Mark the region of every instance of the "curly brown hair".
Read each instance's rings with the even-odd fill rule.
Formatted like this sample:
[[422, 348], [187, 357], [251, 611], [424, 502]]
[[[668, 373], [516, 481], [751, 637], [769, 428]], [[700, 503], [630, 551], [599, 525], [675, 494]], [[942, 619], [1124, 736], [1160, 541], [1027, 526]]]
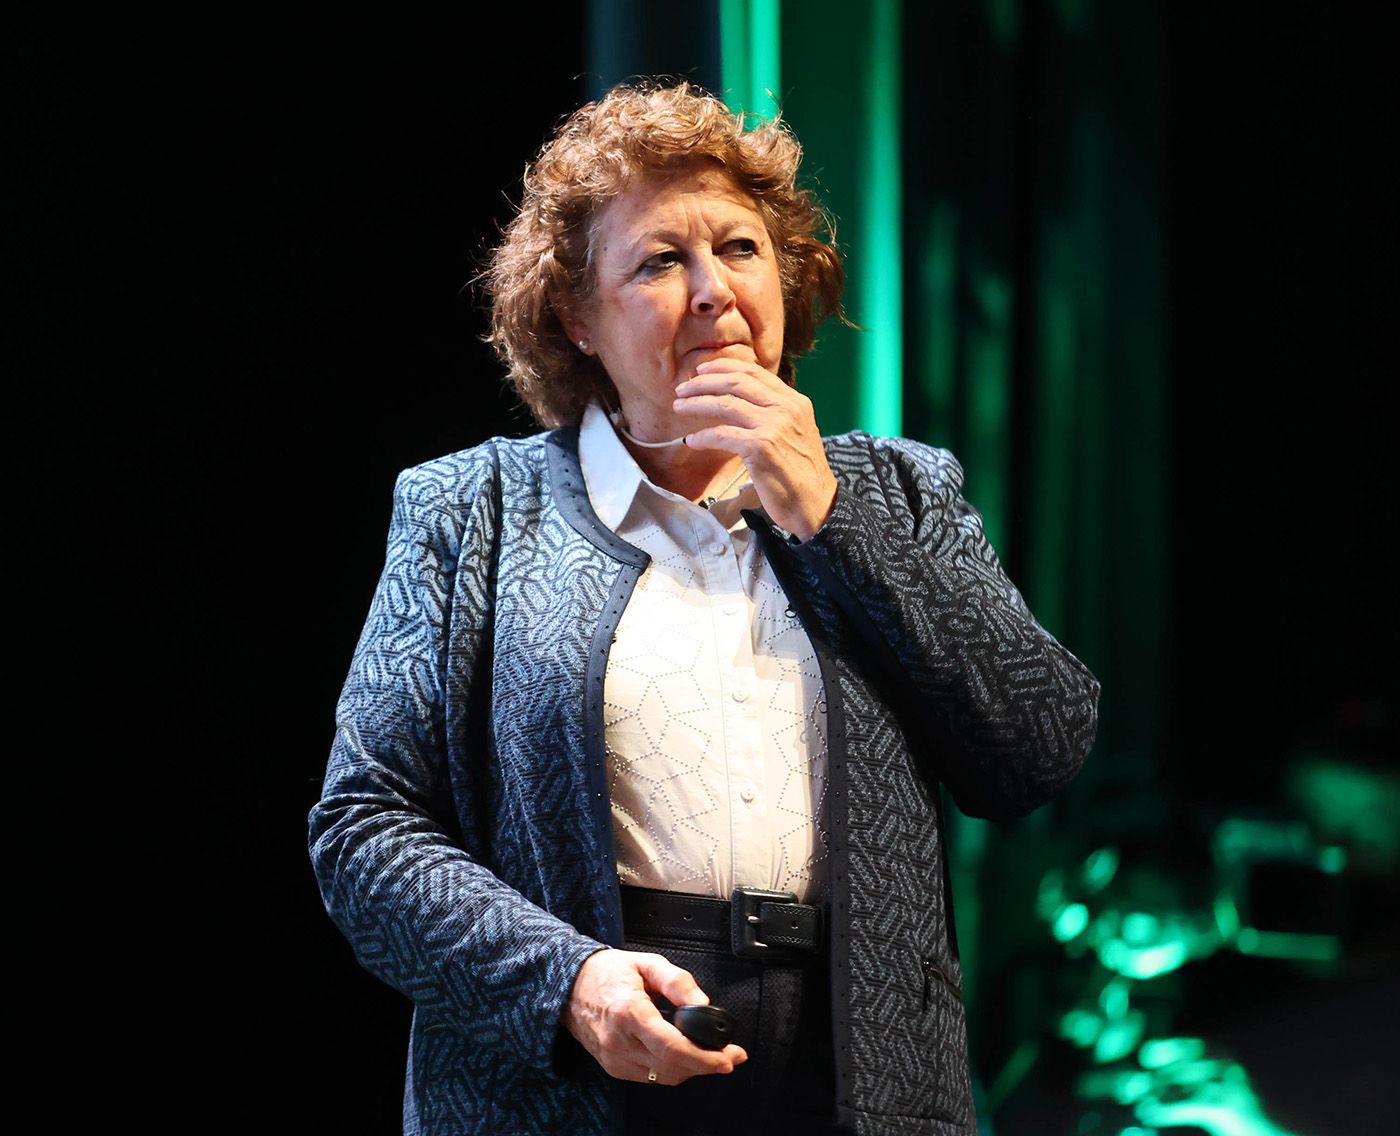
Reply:
[[594, 393], [615, 406], [617, 393], [598, 359], [582, 354], [567, 336], [562, 320], [586, 308], [594, 294], [593, 227], [603, 208], [640, 175], [673, 173], [699, 163], [719, 163], [755, 202], [776, 250], [785, 308], [784, 351], [777, 374], [790, 385], [794, 380], [794, 360], [812, 347], [818, 325], [831, 314], [843, 318], [840, 301], [845, 278], [830, 216], [808, 191], [796, 185], [802, 147], [782, 120], [732, 112], [716, 97], [684, 81], [677, 85], [623, 84], [568, 116], [525, 173], [522, 203], [481, 275], [491, 306], [491, 330], [487, 338], [505, 364], [518, 395], [544, 427], [577, 423]]

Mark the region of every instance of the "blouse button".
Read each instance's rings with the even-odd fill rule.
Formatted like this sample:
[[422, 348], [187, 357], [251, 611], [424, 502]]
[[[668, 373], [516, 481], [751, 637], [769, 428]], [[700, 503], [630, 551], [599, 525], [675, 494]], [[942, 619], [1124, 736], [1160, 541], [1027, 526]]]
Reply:
[[746, 787], [742, 789], [740, 794], [742, 799], [746, 802], [752, 802], [755, 798], [756, 795], [754, 790], [750, 787]]
[[746, 701], [749, 697], [749, 692], [746, 690], [741, 688], [733, 691], [732, 696], [733, 700], [741, 703]]
[[709, 547], [709, 551], [714, 555], [718, 556], [723, 554], [725, 550], [724, 544], [719, 542], [714, 542]]

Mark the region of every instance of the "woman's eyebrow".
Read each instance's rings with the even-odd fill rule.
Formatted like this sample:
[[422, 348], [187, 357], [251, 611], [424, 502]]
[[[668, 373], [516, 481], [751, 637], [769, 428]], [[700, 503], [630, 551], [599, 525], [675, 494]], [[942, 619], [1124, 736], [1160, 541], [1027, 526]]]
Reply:
[[[644, 232], [629, 240], [622, 246], [626, 255], [630, 257], [640, 254], [646, 245], [653, 244], [662, 244], [680, 246], [686, 245], [688, 238], [677, 230], [666, 226]], [[717, 239], [725, 239], [736, 230], [747, 228], [762, 232], [767, 232], [759, 219], [747, 217], [720, 220], [714, 226], [713, 231]]]
[[675, 229], [664, 227], [650, 230], [638, 235], [627, 247], [631, 249], [639, 249], [643, 246], [651, 243], [680, 244], [684, 242], [684, 237]]

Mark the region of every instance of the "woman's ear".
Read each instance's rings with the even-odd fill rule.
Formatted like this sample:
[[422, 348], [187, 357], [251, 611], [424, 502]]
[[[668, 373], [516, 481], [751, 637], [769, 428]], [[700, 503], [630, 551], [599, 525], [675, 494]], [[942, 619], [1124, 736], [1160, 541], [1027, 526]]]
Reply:
[[592, 355], [594, 351], [590, 336], [589, 324], [585, 321], [577, 319], [565, 319], [561, 316], [560, 321], [568, 337], [581, 352], [586, 355]]
[[590, 340], [588, 326], [584, 323], [572, 320], [564, 322], [564, 328], [570, 339], [579, 350], [587, 355], [592, 355], [593, 349]]

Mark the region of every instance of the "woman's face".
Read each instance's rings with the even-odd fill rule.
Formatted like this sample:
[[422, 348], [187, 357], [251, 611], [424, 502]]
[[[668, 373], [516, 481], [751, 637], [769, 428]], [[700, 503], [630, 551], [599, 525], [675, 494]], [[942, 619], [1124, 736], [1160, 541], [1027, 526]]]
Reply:
[[692, 416], [681, 423], [671, 415], [676, 385], [693, 376], [700, 361], [718, 358], [748, 359], [775, 373], [782, 357], [785, 311], [776, 256], [765, 225], [751, 198], [720, 168], [698, 168], [666, 177], [641, 178], [600, 213], [595, 232], [595, 294], [580, 320], [569, 323], [571, 337], [587, 341], [587, 351], [599, 358], [617, 388], [631, 433], [650, 441], [674, 437], [705, 425]]

